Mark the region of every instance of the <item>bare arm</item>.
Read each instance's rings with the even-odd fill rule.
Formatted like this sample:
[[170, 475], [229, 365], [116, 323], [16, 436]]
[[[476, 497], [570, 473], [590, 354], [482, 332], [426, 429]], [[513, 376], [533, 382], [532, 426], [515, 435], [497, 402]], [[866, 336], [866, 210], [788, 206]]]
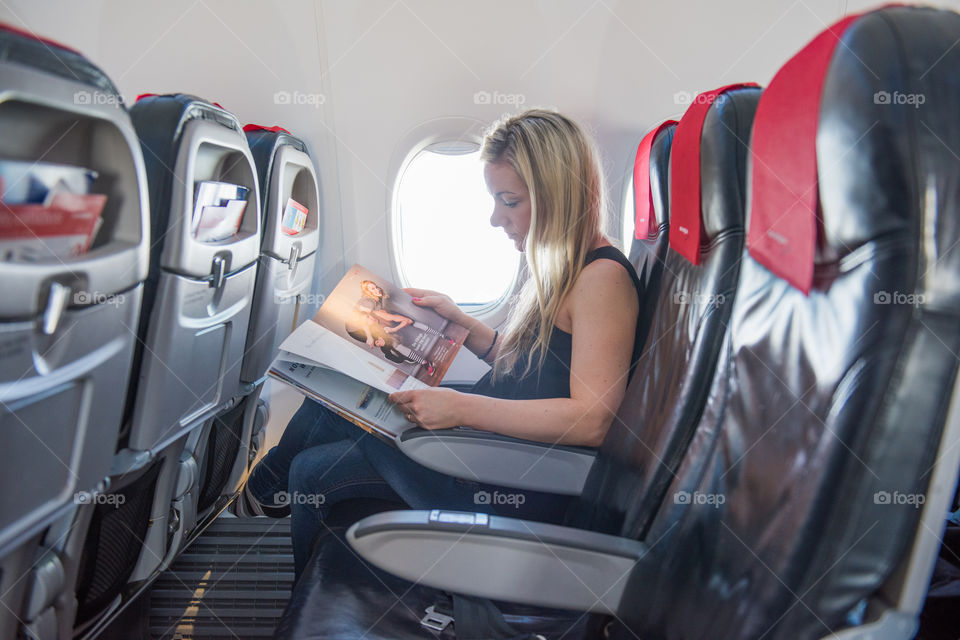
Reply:
[[573, 332], [573, 347], [570, 378], [571, 398], [528, 400], [506, 400], [470, 394], [461, 394], [448, 389], [433, 389], [394, 393], [390, 396], [420, 424], [427, 428], [445, 428], [457, 425], [464, 425], [525, 439], [575, 445], [598, 446], [609, 428], [625, 392], [639, 307], [635, 289], [629, 276], [622, 266], [606, 259], [589, 264], [580, 276], [568, 302]]

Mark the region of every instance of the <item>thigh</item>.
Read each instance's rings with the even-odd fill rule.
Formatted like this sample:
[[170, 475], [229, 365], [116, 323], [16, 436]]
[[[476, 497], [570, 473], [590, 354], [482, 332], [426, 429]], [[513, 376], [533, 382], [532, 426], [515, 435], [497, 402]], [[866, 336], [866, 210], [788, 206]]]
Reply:
[[278, 448], [290, 452], [292, 457], [304, 450], [318, 445], [330, 442], [336, 442], [348, 437], [348, 430], [356, 430], [355, 426], [323, 405], [305, 397], [303, 402], [286, 427], [278, 444]]

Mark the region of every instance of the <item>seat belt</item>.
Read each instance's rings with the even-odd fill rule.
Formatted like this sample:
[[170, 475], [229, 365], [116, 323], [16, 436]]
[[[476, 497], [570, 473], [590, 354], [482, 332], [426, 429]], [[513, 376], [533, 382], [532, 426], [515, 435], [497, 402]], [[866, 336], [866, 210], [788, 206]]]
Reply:
[[453, 594], [446, 597], [426, 609], [426, 614], [421, 621], [421, 625], [434, 631], [443, 631], [450, 623], [454, 625], [456, 640], [547, 640], [543, 635], [518, 632], [509, 625], [501, 613], [490, 600]]

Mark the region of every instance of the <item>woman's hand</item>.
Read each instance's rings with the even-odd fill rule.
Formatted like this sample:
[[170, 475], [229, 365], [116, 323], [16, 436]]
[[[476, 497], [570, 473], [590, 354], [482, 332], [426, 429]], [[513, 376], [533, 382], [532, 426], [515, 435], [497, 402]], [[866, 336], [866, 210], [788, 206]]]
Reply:
[[409, 421], [430, 430], [455, 427], [465, 422], [460, 414], [460, 410], [463, 404], [463, 394], [452, 389], [440, 388], [432, 388], [396, 392], [389, 395], [388, 399], [396, 404], [398, 409], [406, 416]]
[[469, 327], [470, 319], [466, 315], [450, 297], [446, 295], [435, 291], [415, 288], [405, 288], [404, 291], [413, 297], [413, 301], [415, 305], [432, 309], [445, 319], [458, 324]]

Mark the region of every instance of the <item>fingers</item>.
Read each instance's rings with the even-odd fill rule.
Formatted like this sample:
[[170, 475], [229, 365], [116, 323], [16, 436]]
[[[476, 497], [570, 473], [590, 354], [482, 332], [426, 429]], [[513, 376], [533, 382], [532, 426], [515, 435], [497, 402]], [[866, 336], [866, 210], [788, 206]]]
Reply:
[[400, 392], [395, 392], [388, 395], [388, 400], [393, 403], [400, 405], [406, 404], [412, 400], [412, 391], [398, 391]]

